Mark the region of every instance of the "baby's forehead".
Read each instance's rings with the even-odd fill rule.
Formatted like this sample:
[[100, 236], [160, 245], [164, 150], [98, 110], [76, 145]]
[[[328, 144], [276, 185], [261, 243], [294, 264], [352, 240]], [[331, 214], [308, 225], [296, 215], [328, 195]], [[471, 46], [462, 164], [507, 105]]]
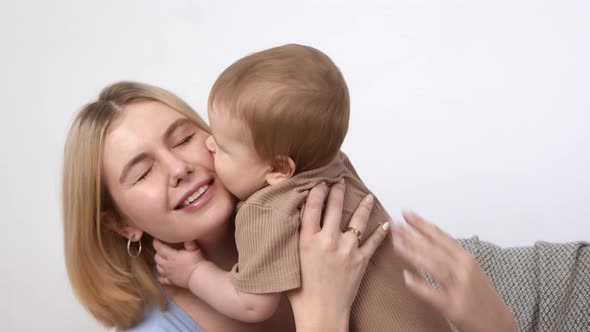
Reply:
[[246, 135], [250, 133], [250, 129], [247, 123], [244, 119], [233, 113], [220, 110], [216, 111], [214, 110], [209, 113], [209, 120], [211, 128], [213, 132], [231, 132], [242, 135]]

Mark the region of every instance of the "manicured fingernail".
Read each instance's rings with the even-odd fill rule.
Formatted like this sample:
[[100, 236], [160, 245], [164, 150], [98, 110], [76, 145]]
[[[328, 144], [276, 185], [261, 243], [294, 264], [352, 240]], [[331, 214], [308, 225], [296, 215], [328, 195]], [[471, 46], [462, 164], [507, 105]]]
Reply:
[[345, 179], [343, 178], [339, 180], [338, 183], [343, 184], [345, 183]]
[[374, 199], [374, 196], [371, 194], [370, 194], [365, 197], [365, 201], [370, 204], [373, 203]]
[[409, 271], [405, 270], [404, 269], [403, 273], [406, 284], [411, 284], [413, 281], [413, 277]]
[[387, 222], [382, 225], [382, 229], [385, 231], [388, 231], [390, 227], [390, 223], [388, 222]]

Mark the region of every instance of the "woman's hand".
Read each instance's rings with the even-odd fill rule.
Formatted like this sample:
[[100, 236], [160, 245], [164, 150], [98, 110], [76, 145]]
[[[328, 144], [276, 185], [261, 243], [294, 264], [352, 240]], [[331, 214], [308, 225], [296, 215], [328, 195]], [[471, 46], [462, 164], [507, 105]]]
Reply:
[[499, 296], [482, 270], [477, 260], [445, 233], [416, 214], [411, 212], [404, 212], [403, 216], [408, 225], [394, 224], [392, 228], [392, 240], [395, 249], [400, 256], [418, 271], [426, 272], [441, 286], [437, 289], [431, 287], [422, 277], [408, 271], [403, 271], [407, 287], [418, 297], [432, 305], [462, 331], [515, 331], [515, 323], [511, 312]]
[[[310, 192], [305, 205], [301, 224], [300, 237], [301, 287], [288, 293], [293, 310], [298, 331], [348, 331], [348, 324], [351, 307], [368, 263], [376, 249], [387, 235], [389, 222], [380, 227], [359, 247], [359, 241], [355, 234], [340, 230], [345, 187], [343, 183], [333, 184], [329, 192], [326, 184], [321, 183], [314, 187]], [[359, 206], [350, 221], [350, 226], [364, 233], [373, 204], [373, 199], [370, 194]], [[320, 226], [323, 206], [326, 196], [328, 196], [323, 221], [323, 227]]]

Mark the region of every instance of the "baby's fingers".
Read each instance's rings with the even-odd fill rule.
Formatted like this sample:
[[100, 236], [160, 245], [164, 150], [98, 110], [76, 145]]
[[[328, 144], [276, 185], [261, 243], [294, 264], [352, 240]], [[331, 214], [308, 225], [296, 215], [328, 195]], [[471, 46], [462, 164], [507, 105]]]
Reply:
[[166, 259], [159, 254], [157, 252], [154, 256], [154, 259], [157, 265], [161, 266], [165, 266], [167, 263], [167, 259]]
[[188, 251], [195, 251], [199, 249], [199, 248], [196, 241], [192, 240], [193, 241], [186, 241], [184, 244], [185, 249]]
[[161, 276], [157, 278], [159, 279], [158, 280], [161, 284], [166, 285], [172, 285], [168, 278]]
[[164, 258], [171, 256], [177, 252], [177, 250], [154, 238], [153, 243], [154, 249]]

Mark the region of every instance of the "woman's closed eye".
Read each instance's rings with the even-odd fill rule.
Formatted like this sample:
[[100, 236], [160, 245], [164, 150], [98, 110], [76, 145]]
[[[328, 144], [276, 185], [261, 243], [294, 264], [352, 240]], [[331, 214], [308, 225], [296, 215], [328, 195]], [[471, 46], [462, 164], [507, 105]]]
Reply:
[[153, 165], [152, 165], [144, 172], [142, 174], [136, 181], [135, 183], [137, 183], [146, 179], [150, 173], [153, 167]]
[[192, 140], [195, 135], [195, 133], [193, 133], [189, 135], [180, 140], [180, 141], [173, 146], [174, 148], [188, 143]]

